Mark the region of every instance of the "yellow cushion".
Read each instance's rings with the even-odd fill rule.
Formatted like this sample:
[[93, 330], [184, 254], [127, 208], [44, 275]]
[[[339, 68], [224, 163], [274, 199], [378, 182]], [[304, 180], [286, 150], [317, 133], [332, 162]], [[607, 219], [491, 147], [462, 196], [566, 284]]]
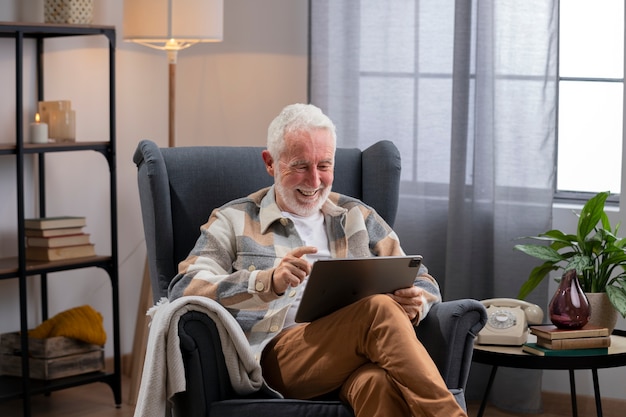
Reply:
[[29, 331], [29, 336], [35, 338], [47, 338], [60, 336], [77, 339], [91, 344], [100, 345], [104, 345], [106, 341], [106, 333], [103, 327], [103, 319], [101, 314], [88, 305], [85, 305], [64, 311], [45, 321], [35, 328]]

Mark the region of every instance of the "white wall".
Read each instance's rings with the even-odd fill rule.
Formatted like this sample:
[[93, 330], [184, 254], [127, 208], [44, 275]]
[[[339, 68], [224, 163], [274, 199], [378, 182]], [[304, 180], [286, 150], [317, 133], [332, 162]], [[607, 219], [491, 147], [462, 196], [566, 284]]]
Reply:
[[[179, 53], [177, 69], [177, 145], [264, 145], [268, 123], [287, 104], [306, 101], [307, 51], [307, 0], [225, 0], [224, 41], [218, 44], [200, 44]], [[133, 154], [139, 140], [146, 138], [166, 147], [168, 131], [168, 66], [165, 53], [122, 41], [123, 0], [95, 1], [94, 24], [115, 26], [117, 30], [116, 77], [118, 206], [122, 353], [131, 353], [145, 253]], [[45, 99], [70, 99], [77, 115], [77, 140], [105, 140], [108, 136], [108, 92], [107, 45], [103, 38], [84, 37], [45, 41]], [[108, 228], [108, 173], [105, 159], [95, 151], [47, 156], [49, 201], [47, 215], [75, 214], [87, 216], [87, 228], [98, 251], [106, 254], [110, 247]], [[112, 335], [109, 279], [103, 271], [94, 268], [49, 275], [50, 314], [89, 303], [104, 315], [107, 334]], [[4, 198], [0, 200], [0, 258], [16, 255], [16, 198], [14, 157], [3, 155], [0, 159], [0, 189]], [[0, 143], [13, 143], [15, 132], [15, 77], [14, 40], [0, 38], [0, 90], [3, 98], [0, 102]], [[1, 333], [19, 330], [17, 280], [0, 281]], [[27, 120], [33, 117], [36, 108], [33, 63], [33, 45], [27, 41], [24, 74], [26, 83], [24, 116]], [[43, 0], [1, 0], [0, 5], [0, 21], [19, 21], [21, 4], [26, 4], [30, 15]], [[31, 328], [39, 323], [38, 286], [35, 278], [28, 280], [31, 299], [29, 321]], [[29, 189], [27, 199], [31, 204], [36, 194]], [[38, 215], [29, 203], [27, 216]], [[112, 354], [110, 338], [106, 348], [108, 357]], [[29, 163], [28, 172], [35, 170]]]

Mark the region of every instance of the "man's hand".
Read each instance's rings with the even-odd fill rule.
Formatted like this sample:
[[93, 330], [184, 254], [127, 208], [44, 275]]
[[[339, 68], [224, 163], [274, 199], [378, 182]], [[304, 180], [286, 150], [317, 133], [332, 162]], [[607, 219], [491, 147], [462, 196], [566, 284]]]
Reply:
[[312, 264], [302, 257], [307, 254], [312, 254], [317, 252], [317, 248], [310, 246], [303, 246], [297, 248], [290, 252], [283, 258], [275, 269], [272, 275], [272, 289], [277, 294], [283, 294], [290, 286], [295, 287], [299, 285], [311, 271]]
[[405, 311], [409, 319], [412, 321], [418, 317], [423, 301], [422, 294], [423, 296], [423, 289], [416, 287], [407, 288], [396, 290], [393, 294], [389, 294], [390, 297], [400, 304]]

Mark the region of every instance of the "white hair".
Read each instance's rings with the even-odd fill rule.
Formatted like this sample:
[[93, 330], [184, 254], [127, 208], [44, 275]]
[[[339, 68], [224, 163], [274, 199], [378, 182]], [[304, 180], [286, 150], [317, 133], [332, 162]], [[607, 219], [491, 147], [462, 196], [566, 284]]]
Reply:
[[281, 112], [270, 124], [268, 128], [267, 148], [271, 156], [275, 159], [279, 159], [281, 153], [284, 147], [284, 139], [287, 134], [299, 131], [309, 131], [317, 129], [325, 129], [330, 132], [333, 140], [333, 144], [336, 144], [336, 133], [334, 123], [317, 107], [311, 104], [296, 103], [286, 106]]

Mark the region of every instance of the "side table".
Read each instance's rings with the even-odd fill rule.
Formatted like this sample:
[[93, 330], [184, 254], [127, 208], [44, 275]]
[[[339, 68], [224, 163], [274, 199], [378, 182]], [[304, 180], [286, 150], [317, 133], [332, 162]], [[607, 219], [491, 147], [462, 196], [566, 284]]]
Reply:
[[487, 400], [499, 366], [505, 367], [529, 369], [560, 370], [568, 370], [570, 379], [570, 391], [573, 417], [578, 417], [574, 372], [575, 370], [590, 369], [592, 373], [597, 416], [602, 417], [602, 408], [597, 369], [626, 366], [626, 331], [620, 330], [615, 330], [611, 336], [611, 344], [608, 354], [602, 355], [576, 356], [537, 356], [523, 352], [521, 346], [506, 346], [484, 345], [475, 344], [472, 361], [493, 366], [490, 375], [477, 416], [482, 417], [486, 406]]

